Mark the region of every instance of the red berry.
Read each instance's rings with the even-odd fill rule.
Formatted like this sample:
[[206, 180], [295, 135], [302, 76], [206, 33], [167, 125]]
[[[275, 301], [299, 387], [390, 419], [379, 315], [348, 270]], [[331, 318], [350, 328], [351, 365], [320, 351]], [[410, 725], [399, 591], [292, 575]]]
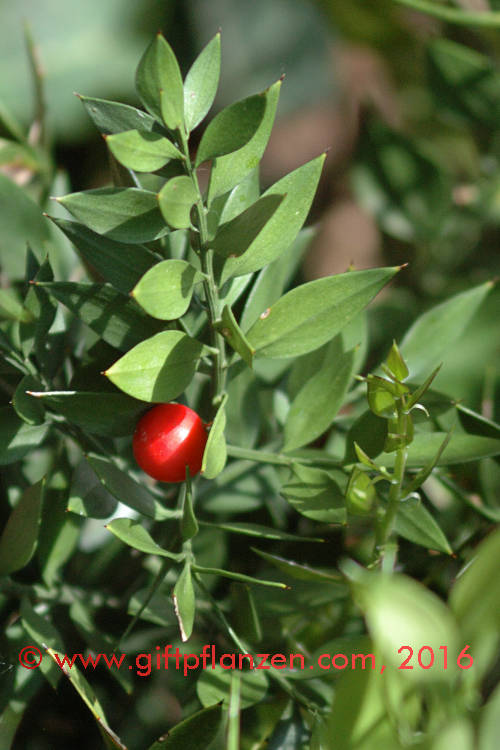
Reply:
[[168, 403], [155, 406], [139, 420], [133, 438], [133, 450], [136, 461], [147, 474], [160, 481], [173, 483], [185, 481], [186, 466], [189, 466], [190, 476], [196, 475], [201, 469], [203, 455], [208, 436], [202, 421], [198, 414], [188, 407], [177, 403]]

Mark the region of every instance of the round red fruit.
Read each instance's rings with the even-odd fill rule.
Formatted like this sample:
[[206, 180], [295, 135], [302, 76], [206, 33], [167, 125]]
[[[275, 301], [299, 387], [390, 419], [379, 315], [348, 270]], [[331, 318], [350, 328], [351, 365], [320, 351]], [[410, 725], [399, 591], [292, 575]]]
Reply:
[[133, 438], [133, 450], [136, 461], [147, 474], [160, 481], [172, 483], [185, 481], [186, 467], [188, 465], [191, 476], [197, 475], [201, 468], [203, 455], [208, 436], [203, 423], [198, 414], [188, 407], [177, 403], [158, 404], [147, 412], [138, 422]]

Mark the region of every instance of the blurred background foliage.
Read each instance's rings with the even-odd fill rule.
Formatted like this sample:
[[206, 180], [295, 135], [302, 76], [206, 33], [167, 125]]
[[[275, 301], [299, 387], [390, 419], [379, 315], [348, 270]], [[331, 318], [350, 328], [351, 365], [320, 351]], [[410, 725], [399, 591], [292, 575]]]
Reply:
[[[139, 0], [133, 4], [125, 0], [20, 0], [16, 3], [0, 0], [0, 230], [1, 273], [16, 280], [24, 276], [26, 242], [41, 259], [48, 250], [57, 278], [82, 278], [71, 245], [40, 216], [38, 206], [48, 211], [48, 196], [109, 184], [112, 175], [103, 143], [73, 92], [138, 105], [132, 73], [151, 35], [160, 27], [177, 54], [184, 71], [218, 28], [222, 28], [223, 76], [214, 112], [229, 102], [265, 88], [285, 73], [277, 121], [262, 167], [262, 183], [268, 184], [327, 148], [331, 149], [311, 217], [318, 231], [300, 274], [305, 280], [354, 268], [409, 262], [408, 268], [370, 311], [370, 349], [366, 368], [378, 362], [393, 338], [400, 339], [418, 314], [447, 297], [498, 275], [500, 230], [500, 75], [497, 62], [499, 47], [496, 32], [448, 25], [385, 0], [252, 0]], [[498, 332], [500, 289], [488, 296], [434, 383], [490, 419], [500, 420], [500, 350]], [[67, 736], [73, 747], [89, 747], [87, 717], [82, 717], [83, 744], [77, 745], [74, 717], [83, 714], [70, 686], [62, 685], [58, 697], [47, 689], [34, 700], [21, 729], [19, 749], [53, 747], [40, 739], [52, 719], [54, 736]], [[180, 719], [180, 705], [162, 683], [162, 674], [152, 674], [131, 716], [127, 715], [128, 695], [110, 708], [110, 719], [132, 742], [142, 743], [145, 726], [151, 735]], [[22, 24], [26, 22], [34, 39], [45, 85], [45, 95], [36, 90]], [[485, 485], [497, 519], [500, 481], [496, 464]], [[214, 532], [204, 536], [206, 546], [222, 555], [239, 553]], [[117, 551], [104, 546], [86, 571], [88, 581]], [[89, 552], [99, 548], [100, 526], [87, 525], [82, 545]], [[128, 586], [121, 565], [119, 554], [107, 571], [124, 591]], [[499, 0], [460, 0], [456, 6], [500, 9]], [[151, 615], [151, 639], [165, 633], [165, 621]], [[67, 726], [54, 706], [63, 698], [72, 717]], [[248, 477], [257, 498], [267, 478]], [[458, 523], [455, 509], [448, 512], [450, 529]], [[253, 715], [248, 714], [246, 730], [251, 738]], [[470, 537], [479, 525], [468, 517]], [[58, 216], [59, 207], [51, 203], [50, 212]], [[320, 647], [322, 627], [316, 622]]]

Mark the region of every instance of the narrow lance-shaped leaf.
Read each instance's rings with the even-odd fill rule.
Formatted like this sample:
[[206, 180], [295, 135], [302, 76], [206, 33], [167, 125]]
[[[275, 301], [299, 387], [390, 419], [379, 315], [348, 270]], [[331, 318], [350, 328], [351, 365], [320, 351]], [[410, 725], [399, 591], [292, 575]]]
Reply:
[[207, 479], [214, 479], [223, 469], [225, 465], [227, 457], [227, 451], [224, 431], [226, 422], [225, 405], [227, 399], [227, 394], [220, 405], [210, 431], [204, 453], [201, 472]]
[[298, 287], [287, 293], [270, 308], [262, 313], [247, 335], [249, 341], [256, 351], [256, 357], [281, 358], [291, 357], [306, 353], [320, 347], [334, 336], [370, 302], [380, 290], [398, 271], [398, 267], [346, 273], [309, 282]]
[[158, 33], [145, 52], [138, 66], [136, 73], [136, 87], [140, 97], [147, 109], [158, 118], [162, 118], [168, 128], [174, 130], [183, 126], [184, 119], [183, 88], [182, 79], [176, 58], [170, 46], [163, 36]]
[[258, 166], [268, 142], [275, 117], [281, 83], [281, 79], [264, 92], [265, 102], [265, 109], [263, 117], [257, 130], [248, 143], [233, 153], [217, 158], [212, 166], [208, 194], [208, 205], [212, 203], [213, 199], [228, 192]]
[[0, 407], [0, 466], [10, 464], [18, 461], [32, 449], [41, 445], [49, 428], [47, 423], [39, 425], [30, 425], [21, 420], [11, 406]]
[[228, 106], [216, 115], [214, 119], [210, 122], [203, 135], [197, 152], [195, 164], [197, 166], [206, 161], [237, 151], [246, 145], [255, 135], [263, 119], [266, 107], [265, 91], [264, 93], [252, 96]]
[[80, 95], [78, 93], [78, 97], [85, 107], [89, 115], [100, 133], [107, 135], [133, 130], [137, 130], [143, 132], [152, 132], [156, 130], [158, 126], [154, 118], [147, 113], [134, 107], [112, 101]]
[[225, 304], [222, 314], [220, 323], [217, 327], [234, 350], [235, 350], [250, 368], [252, 366], [254, 350], [249, 343], [241, 329], [238, 325], [231, 309]]
[[194, 511], [193, 500], [193, 487], [189, 471], [189, 467], [186, 467], [186, 480], [183, 487], [182, 509], [181, 528], [182, 538], [184, 541], [195, 537], [199, 530], [199, 525]]
[[41, 510], [43, 498], [44, 480], [42, 480], [26, 490], [11, 513], [0, 537], [0, 576], [7, 575], [24, 567], [31, 560], [36, 548], [41, 517]]
[[202, 351], [202, 344], [179, 331], [164, 331], [138, 344], [109, 368], [105, 374], [116, 386], [133, 397], [150, 402], [169, 402], [181, 394], [192, 380]]
[[186, 76], [184, 84], [184, 107], [186, 127], [188, 132], [194, 129], [205, 117], [213, 103], [217, 90], [220, 73], [220, 33], [217, 33], [197, 57]]
[[233, 257], [237, 258], [247, 251], [276, 211], [286, 196], [277, 194], [263, 196], [249, 207], [230, 221], [221, 225], [211, 245], [215, 252], [224, 258]]
[[162, 320], [169, 320], [181, 317], [187, 310], [191, 300], [195, 285], [203, 280], [203, 276], [196, 268], [186, 261], [173, 259], [160, 262], [147, 271], [132, 291], [132, 295], [141, 306], [149, 315]]
[[189, 750], [205, 750], [215, 738], [218, 732], [222, 716], [222, 704], [215, 704], [202, 709], [176, 725], [150, 746], [149, 750]]
[[452, 554], [452, 550], [449, 543], [439, 525], [422, 503], [420, 499], [410, 498], [400, 504], [396, 518], [395, 525], [396, 532], [401, 536], [419, 545], [432, 550], [437, 550], [446, 554]]
[[[232, 276], [241, 275], [258, 270], [278, 258], [295, 240], [306, 219], [316, 191], [325, 157], [324, 154], [303, 165], [280, 180], [268, 189], [257, 204], [266, 209], [261, 216], [268, 219], [263, 227], [259, 222], [258, 227], [262, 226], [261, 231], [253, 234], [251, 227], [243, 233], [246, 248], [233, 238], [236, 248], [236, 254], [243, 253], [238, 257], [227, 257], [222, 270], [221, 277], [222, 283]], [[231, 255], [230, 243], [226, 235], [230, 235], [231, 227], [237, 226], [244, 221], [237, 216], [226, 230], [222, 227], [219, 236], [215, 241], [215, 246], [220, 245], [219, 252], [225, 247], [225, 253]], [[277, 200], [281, 195], [282, 199], [271, 215], [267, 209], [273, 206], [272, 199]], [[246, 213], [256, 210], [251, 207]]]
[[190, 177], [182, 175], [173, 178], [166, 183], [158, 195], [159, 206], [164, 219], [173, 229], [181, 229], [191, 227], [191, 221], [190, 216], [192, 208], [199, 198], [199, 196]]
[[194, 622], [195, 610], [195, 597], [191, 574], [191, 565], [187, 560], [178, 579], [173, 592], [174, 607], [180, 630], [182, 642], [188, 641], [191, 636]]
[[[472, 435], [454, 434], [451, 438], [439, 458], [436, 465], [441, 466], [453, 465], [488, 457], [500, 455], [500, 440]], [[434, 460], [448, 434], [442, 432], [430, 433], [416, 433], [413, 442], [408, 446], [407, 468], [413, 468], [424, 467]], [[395, 453], [380, 453], [377, 457], [376, 463], [391, 469], [394, 465]]]
[[163, 167], [172, 159], [184, 159], [183, 154], [165, 137], [155, 132], [141, 132], [137, 130], [132, 130], [112, 135], [106, 137], [106, 144], [117, 161], [127, 168], [140, 172], [153, 172]]
[[144, 553], [166, 557], [175, 561], [179, 561], [183, 559], [182, 553], [176, 554], [162, 548], [154, 541], [144, 527], [140, 523], [128, 518], [119, 518], [106, 525], [106, 528], [115, 536], [129, 546]]
[[168, 232], [158, 207], [157, 195], [153, 192], [136, 188], [106, 187], [71, 194], [55, 199], [62, 205], [77, 219], [94, 231], [116, 241], [126, 243], [137, 243], [150, 242], [159, 238]]

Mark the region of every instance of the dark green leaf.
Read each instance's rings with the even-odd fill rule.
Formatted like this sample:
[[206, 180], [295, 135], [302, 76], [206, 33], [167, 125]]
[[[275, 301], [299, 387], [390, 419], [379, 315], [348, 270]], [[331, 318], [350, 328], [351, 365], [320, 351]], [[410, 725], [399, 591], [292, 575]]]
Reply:
[[164, 549], [155, 542], [140, 522], [135, 521], [129, 518], [117, 518], [105, 526], [113, 535], [129, 546], [146, 554], [156, 555], [168, 558], [178, 562], [183, 559], [183, 555], [174, 553]]
[[16, 571], [26, 566], [31, 559], [35, 551], [38, 539], [44, 488], [44, 480], [41, 481], [27, 489], [11, 512], [9, 517], [0, 537], [0, 577]]
[[199, 200], [199, 196], [192, 179], [184, 175], [173, 178], [167, 182], [161, 190], [158, 196], [159, 206], [164, 219], [172, 228], [176, 229], [191, 228], [191, 221], [190, 216], [193, 205]]
[[150, 746], [149, 750], [206, 750], [217, 735], [222, 716], [222, 708], [220, 704], [216, 704], [203, 709], [185, 719], [171, 729]]
[[479, 414], [457, 402], [456, 407], [460, 421], [466, 431], [473, 434], [491, 438], [495, 438], [500, 439], [500, 424]]
[[217, 327], [220, 332], [228, 342], [232, 348], [236, 351], [249, 367], [252, 367], [254, 350], [253, 350], [241, 329], [238, 325], [231, 309], [225, 304], [222, 314], [221, 320]]
[[[293, 243], [306, 219], [317, 187], [325, 157], [324, 154], [303, 165], [286, 176], [269, 188], [255, 206], [263, 207], [263, 212], [259, 210], [258, 215], [265, 224], [258, 233], [253, 234], [251, 228], [246, 228], [247, 224], [246, 218], [251, 217], [258, 210], [253, 207], [248, 208], [242, 218], [236, 217], [225, 232], [221, 227], [222, 236], [221, 245], [225, 253], [230, 253], [229, 240], [235, 228], [243, 223], [245, 242], [236, 245], [236, 255], [243, 253], [240, 257], [228, 257], [224, 264], [221, 278], [223, 282], [232, 276], [241, 275], [258, 270], [275, 260]], [[276, 207], [274, 201], [280, 204]]]
[[194, 621], [196, 604], [194, 590], [191, 575], [191, 565], [187, 560], [174, 588], [173, 595], [174, 607], [178, 622], [182, 641], [185, 642], [191, 637]]
[[340, 573], [335, 572], [330, 572], [316, 569], [306, 565], [292, 561], [276, 555], [267, 553], [255, 548], [251, 548], [255, 553], [284, 573], [298, 580], [319, 582], [334, 582], [338, 583], [341, 579]]
[[153, 132], [158, 127], [156, 121], [147, 113], [128, 105], [106, 100], [78, 95], [97, 128], [102, 134], [109, 135], [131, 130], [138, 130], [142, 132]]
[[265, 102], [265, 110], [258, 129], [248, 143], [233, 153], [216, 159], [212, 167], [208, 193], [208, 203], [211, 204], [214, 198], [227, 192], [240, 182], [253, 170], [258, 166], [268, 142], [275, 117], [281, 83], [281, 79], [264, 92]]
[[161, 326], [145, 315], [133, 301], [116, 291], [109, 284], [87, 284], [71, 282], [55, 282], [51, 283], [41, 283], [40, 286], [45, 289], [68, 308], [110, 345], [121, 350], [127, 350], [150, 335]]
[[414, 498], [410, 498], [400, 504], [398, 510], [395, 523], [396, 532], [401, 536], [416, 544], [420, 545], [428, 549], [437, 550], [446, 554], [452, 555], [452, 550], [443, 532], [434, 518], [425, 507], [421, 501]]
[[346, 515], [344, 492], [337, 482], [342, 480], [342, 476], [321, 470], [294, 464], [292, 478], [282, 487], [281, 493], [296, 511], [309, 518], [326, 523], [345, 523]]
[[137, 244], [131, 245], [120, 243], [99, 235], [79, 223], [53, 217], [49, 217], [64, 233], [75, 246], [82, 259], [86, 262], [102, 276], [104, 280], [112, 284], [117, 290], [128, 293], [151, 266], [157, 262], [156, 256], [145, 247]]
[[191, 539], [198, 534], [199, 526], [194, 510], [193, 503], [193, 489], [191, 479], [189, 475], [189, 471], [187, 468], [186, 475], [187, 473], [186, 480], [183, 491], [182, 506], [181, 532], [183, 541]]
[[25, 375], [22, 379], [17, 387], [12, 400], [12, 404], [16, 412], [21, 418], [25, 422], [31, 425], [38, 425], [43, 424], [45, 416], [45, 411], [42, 403], [35, 400], [28, 392], [32, 390], [39, 390], [42, 386], [41, 382], [35, 377], [30, 375]]
[[[227, 707], [230, 688], [232, 668], [225, 669], [216, 663], [215, 668], [204, 670], [198, 680], [196, 688], [199, 699], [203, 706], [210, 706], [222, 700]], [[267, 691], [268, 681], [263, 671], [241, 671], [241, 708], [246, 708], [260, 702], [264, 697]], [[232, 660], [227, 658], [224, 666], [229, 666]], [[238, 667], [238, 655], [234, 655], [235, 662]], [[247, 663], [248, 659], [244, 659], [243, 664]]]
[[136, 87], [140, 97], [147, 109], [155, 116], [163, 119], [168, 128], [174, 130], [183, 126], [184, 120], [183, 89], [182, 79], [177, 61], [171, 47], [162, 35], [158, 33], [145, 52], [136, 71]]
[[203, 280], [203, 276], [196, 268], [185, 260], [164, 260], [157, 264], [146, 273], [132, 291], [132, 295], [141, 306], [149, 315], [162, 320], [171, 320], [182, 316], [188, 309], [195, 285]]
[[110, 239], [125, 243], [137, 243], [150, 242], [164, 236], [168, 231], [159, 209], [156, 193], [150, 191], [126, 187], [105, 187], [71, 194], [55, 199], [78, 220], [95, 232], [104, 235]]
[[220, 72], [220, 33], [218, 32], [206, 46], [196, 59], [186, 76], [184, 84], [184, 108], [186, 128], [188, 132], [194, 129], [204, 118], [212, 106], [217, 90]]
[[86, 458], [82, 460], [75, 469], [69, 493], [67, 510], [78, 515], [98, 519], [108, 518], [113, 515], [117, 507], [117, 499], [107, 491]]
[[285, 197], [284, 195], [272, 194], [263, 196], [248, 208], [229, 221], [220, 226], [211, 245], [215, 251], [224, 258], [239, 257], [249, 249], [275, 213]]
[[[37, 612], [27, 598], [22, 598], [20, 611], [22, 626], [32, 640], [44, 649], [43, 644], [54, 648], [57, 647], [63, 649], [63, 642], [61, 636], [54, 626], [51, 621]], [[54, 688], [56, 688], [62, 673], [60, 668], [52, 662], [51, 658], [45, 653], [40, 664], [40, 670], [44, 676]]]
[[13, 463], [19, 460], [26, 454], [42, 443], [47, 433], [49, 427], [47, 424], [37, 425], [28, 425], [18, 417], [14, 409], [9, 406], [0, 408], [0, 465], [5, 465]]
[[165, 137], [155, 132], [142, 132], [138, 130], [130, 130], [125, 132], [112, 135], [106, 137], [106, 144], [117, 161], [125, 167], [140, 172], [153, 172], [160, 169], [173, 159], [183, 159], [183, 154]]
[[266, 109], [266, 92], [252, 96], [228, 106], [216, 115], [207, 127], [201, 139], [196, 156], [196, 166], [206, 161], [235, 152], [248, 144], [255, 136], [264, 117]]
[[[500, 454], [500, 440], [469, 435], [454, 434], [437, 462], [438, 466], [458, 464]], [[417, 468], [427, 465], [434, 459], [448, 434], [437, 431], [436, 433], [416, 433], [413, 441], [409, 447], [407, 463], [408, 468]], [[377, 464], [390, 468], [394, 466], [395, 457], [393, 453], [381, 453], [377, 458]]]
[[309, 282], [298, 287], [287, 293], [270, 308], [264, 311], [248, 333], [248, 339], [256, 351], [256, 356], [274, 358], [297, 356], [318, 348], [332, 338], [369, 303], [380, 290], [397, 272], [398, 267], [346, 273]]
[[179, 396], [186, 388], [193, 378], [202, 349], [202, 344], [179, 331], [164, 331], [138, 344], [109, 368], [105, 374], [119, 388], [135, 398], [150, 402], [168, 402]]

